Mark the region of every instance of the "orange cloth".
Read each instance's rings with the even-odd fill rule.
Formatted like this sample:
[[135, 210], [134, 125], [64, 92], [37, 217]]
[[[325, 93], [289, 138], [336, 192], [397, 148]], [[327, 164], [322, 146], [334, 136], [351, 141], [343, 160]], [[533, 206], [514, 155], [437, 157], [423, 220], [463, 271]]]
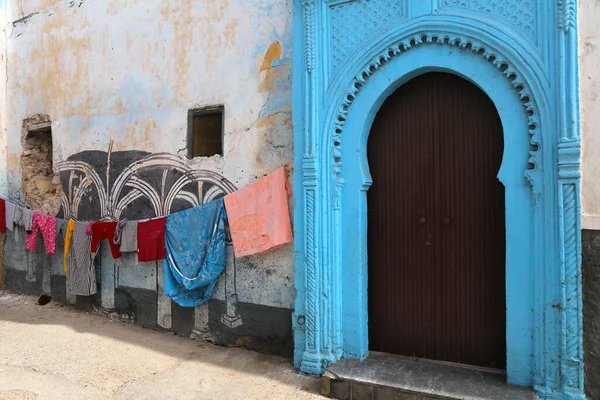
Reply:
[[68, 222], [65, 234], [64, 251], [64, 270], [65, 274], [68, 274], [68, 269], [67, 258], [71, 244], [71, 241], [75, 225], [75, 221], [71, 218]]
[[291, 193], [285, 168], [282, 167], [267, 176], [235, 192], [224, 197], [224, 201], [227, 213], [234, 249], [234, 253], [236, 257], [258, 254], [273, 250], [293, 240], [288, 203], [288, 198]]

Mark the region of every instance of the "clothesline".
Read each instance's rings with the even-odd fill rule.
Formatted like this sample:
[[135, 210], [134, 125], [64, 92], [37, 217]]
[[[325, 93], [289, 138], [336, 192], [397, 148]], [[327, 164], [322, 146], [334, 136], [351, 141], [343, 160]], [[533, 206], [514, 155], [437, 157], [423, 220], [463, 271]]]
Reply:
[[97, 289], [93, 259], [103, 239], [108, 239], [112, 257], [117, 265], [121, 264], [122, 254], [133, 253], [143, 262], [163, 260], [166, 294], [183, 306], [192, 307], [208, 300], [218, 277], [225, 265], [225, 223], [229, 223], [235, 256], [240, 257], [267, 252], [276, 249], [293, 240], [287, 198], [292, 195], [284, 166], [274, 172], [236, 191], [214, 201], [168, 215], [144, 220], [88, 222], [61, 219], [18, 206], [0, 198], [0, 231], [13, 230], [15, 225], [24, 227], [26, 234], [26, 249], [35, 252], [38, 232], [42, 235], [47, 254], [52, 255], [56, 250], [56, 237], [63, 232], [65, 237], [63, 260], [68, 293], [88, 296], [96, 293]]
[[[124, 220], [140, 222], [144, 222], [169, 216], [186, 210], [177, 211], [163, 216], [156, 216], [137, 220], [123, 219], [113, 219], [109, 221], [95, 220], [80, 220], [75, 217], [61, 218], [49, 215], [32, 209], [27, 205], [17, 200], [12, 200], [9, 198], [6, 199], [0, 198], [0, 201], [4, 201], [6, 204], [10, 204], [17, 208], [20, 208], [24, 210], [30, 210], [31, 212], [56, 218], [57, 219], [63, 219], [67, 221], [71, 219], [76, 221], [87, 222], [108, 222]], [[284, 169], [287, 175], [288, 164], [285, 164], [277, 170]], [[224, 197], [234, 193], [238, 192], [244, 188], [225, 195]], [[270, 174], [268, 174], [254, 182], [260, 181]], [[0, 232], [5, 232], [0, 229]], [[252, 183], [248, 184], [252, 186]]]

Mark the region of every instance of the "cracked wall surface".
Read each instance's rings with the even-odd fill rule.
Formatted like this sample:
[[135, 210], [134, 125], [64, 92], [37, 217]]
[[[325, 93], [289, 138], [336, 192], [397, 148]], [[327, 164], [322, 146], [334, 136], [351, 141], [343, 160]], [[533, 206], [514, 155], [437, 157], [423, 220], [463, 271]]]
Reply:
[[598, 289], [600, 284], [600, 180], [600, 163], [597, 156], [600, 152], [600, 138], [597, 120], [600, 113], [600, 68], [600, 0], [579, 1], [579, 25], [580, 99], [582, 150], [582, 225], [584, 230], [582, 234], [583, 317], [583, 338], [585, 369], [585, 387], [588, 398], [593, 399], [600, 397], [600, 320], [600, 298]]
[[[51, 122], [47, 115], [37, 115], [23, 120], [21, 136], [23, 151], [21, 158], [21, 190], [24, 202], [34, 209], [49, 215], [56, 215], [60, 208], [62, 191], [58, 174], [53, 171], [52, 148], [52, 133], [50, 127], [46, 128]], [[45, 128], [40, 130], [35, 128], [41, 125]]]
[[[205, 2], [186, 0], [176, 2], [150, 1], [33, 0], [25, 2], [10, 0], [6, 2], [5, 49], [1, 63], [6, 62], [6, 78], [0, 85], [6, 85], [0, 141], [6, 140], [6, 155], [0, 154], [6, 173], [0, 179], [0, 190], [8, 198], [50, 213], [65, 214], [65, 210], [55, 211], [55, 203], [44, 205], [29, 195], [25, 157], [30, 157], [22, 139], [23, 121], [36, 115], [46, 115], [52, 122], [52, 158], [60, 178], [50, 184], [62, 183], [70, 213], [74, 203], [70, 197], [86, 180], [68, 169], [68, 161], [86, 161], [89, 173], [97, 173], [104, 189], [110, 191], [117, 176], [136, 162], [163, 156], [165, 169], [175, 166], [181, 170], [204, 170], [213, 172], [239, 189], [285, 164], [292, 176], [293, 137], [291, 115], [291, 0], [229, 0]], [[132, 263], [118, 272], [108, 253], [102, 249], [99, 259], [102, 289], [95, 299], [69, 298], [64, 292], [64, 278], [58, 257], [27, 256], [10, 233], [6, 250], [7, 286], [43, 291], [48, 288], [66, 301], [137, 313], [137, 322], [227, 343], [246, 336], [248, 345], [284, 353], [291, 348], [291, 312], [294, 296], [293, 245], [288, 245], [270, 254], [230, 261], [216, 289], [214, 306], [184, 312], [166, 300], [161, 285], [162, 263]], [[187, 110], [217, 104], [224, 105], [224, 156], [186, 159]], [[98, 208], [98, 193], [91, 187], [81, 191], [83, 200], [77, 204], [80, 218], [96, 218], [104, 212]], [[127, 207], [128, 215], [152, 216], [155, 212], [150, 203], [140, 200]], [[171, 182], [155, 169], [144, 176], [159, 193]], [[202, 196], [202, 190], [195, 189], [193, 196]]]
[[582, 197], [583, 215], [582, 222], [584, 229], [600, 230], [600, 179], [600, 163], [597, 156], [600, 152], [600, 136], [598, 132], [598, 120], [600, 113], [600, 65], [600, 0], [592, 1], [579, 1], [580, 90], [581, 125], [582, 147]]

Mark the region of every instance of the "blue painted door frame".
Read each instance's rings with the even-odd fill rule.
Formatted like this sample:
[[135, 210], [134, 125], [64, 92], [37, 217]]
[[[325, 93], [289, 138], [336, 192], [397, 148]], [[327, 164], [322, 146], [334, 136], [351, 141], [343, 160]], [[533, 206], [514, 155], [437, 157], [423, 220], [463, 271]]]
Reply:
[[534, 387], [542, 399], [583, 399], [583, 376], [580, 257], [580, 151], [578, 105], [577, 27], [576, 1], [564, 0], [294, 0], [294, 70], [293, 93], [295, 137], [296, 305], [294, 317], [295, 363], [303, 372], [318, 374], [338, 358], [365, 358], [368, 353], [368, 289], [366, 193], [371, 183], [365, 148], [373, 119], [386, 98], [405, 82], [423, 72], [440, 71], [457, 74], [481, 88], [493, 101], [502, 120], [505, 145], [503, 162], [497, 178], [506, 186], [506, 304], [507, 376], [510, 383]]

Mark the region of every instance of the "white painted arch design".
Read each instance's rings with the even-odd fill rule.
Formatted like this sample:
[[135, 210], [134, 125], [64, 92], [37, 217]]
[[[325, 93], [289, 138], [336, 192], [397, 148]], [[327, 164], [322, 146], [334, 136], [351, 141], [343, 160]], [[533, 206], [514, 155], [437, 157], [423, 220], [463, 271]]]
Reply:
[[[173, 203], [177, 199], [185, 200], [192, 207], [213, 200], [236, 190], [235, 185], [221, 175], [213, 171], [193, 168], [183, 159], [170, 153], [156, 153], [137, 160], [122, 171], [112, 185], [107, 189], [104, 183], [92, 165], [82, 161], [65, 161], [55, 164], [56, 173], [67, 172], [71, 173], [68, 193], [63, 195], [61, 202], [66, 217], [72, 217], [77, 218], [82, 199], [92, 188], [97, 192], [100, 205], [101, 220], [118, 220], [124, 209], [136, 200], [143, 197], [148, 199], [156, 216], [164, 216], [170, 213]], [[150, 171], [162, 173], [162, 181], [161, 190], [157, 190], [154, 185], [143, 179], [140, 174]], [[165, 182], [168, 172], [177, 172], [182, 174], [165, 193]], [[198, 184], [200, 196], [183, 189], [187, 186], [194, 183]], [[72, 182], [75, 177], [79, 177], [79, 184], [74, 187]], [[203, 198], [202, 194], [204, 185], [209, 186]], [[129, 192], [123, 195], [125, 188], [131, 188]]]

